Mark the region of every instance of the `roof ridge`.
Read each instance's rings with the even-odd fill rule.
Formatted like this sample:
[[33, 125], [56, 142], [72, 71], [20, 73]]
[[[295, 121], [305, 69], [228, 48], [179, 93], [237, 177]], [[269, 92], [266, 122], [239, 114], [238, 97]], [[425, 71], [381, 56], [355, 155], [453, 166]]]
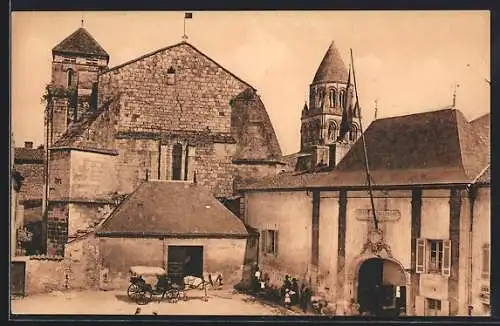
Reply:
[[181, 45], [186, 45], [190, 47], [213, 63], [221, 68], [235, 78], [252, 89], [252, 90], [257, 91], [254, 87], [240, 78], [217, 62], [213, 59], [201, 51], [193, 45], [186, 41], [183, 41], [167, 46], [147, 53], [134, 59], [130, 60], [118, 65], [108, 69], [98, 74], [100, 76], [112, 71], [119, 69], [125, 66], [146, 58], [156, 54], [160, 52], [168, 50]]
[[125, 199], [120, 202], [110, 213], [107, 218], [106, 218], [102, 221], [100, 223], [96, 228], [94, 231], [98, 234], [102, 228], [108, 223], [115, 214], [125, 203], [129, 201], [133, 194], [134, 194], [148, 181], [143, 180], [132, 192], [127, 195]]
[[444, 106], [437, 109], [433, 109], [428, 111], [424, 111], [399, 115], [392, 116], [380, 118], [377, 119], [372, 121], [372, 125], [375, 122], [385, 120], [400, 118], [419, 115], [430, 114], [436, 113], [442, 111], [447, 111], [447, 110], [451, 111], [455, 110], [460, 111], [456, 109], [451, 105], [447, 105], [449, 106]]

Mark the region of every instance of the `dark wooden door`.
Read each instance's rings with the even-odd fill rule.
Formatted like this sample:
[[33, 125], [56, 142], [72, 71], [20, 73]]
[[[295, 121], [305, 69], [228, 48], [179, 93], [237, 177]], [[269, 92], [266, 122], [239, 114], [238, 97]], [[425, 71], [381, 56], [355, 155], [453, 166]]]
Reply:
[[12, 262], [11, 269], [11, 287], [12, 295], [23, 296], [25, 295], [25, 278], [26, 266], [25, 262]]
[[168, 251], [167, 274], [174, 280], [182, 280], [184, 276], [188, 275], [192, 276], [203, 277], [203, 246], [168, 246]]

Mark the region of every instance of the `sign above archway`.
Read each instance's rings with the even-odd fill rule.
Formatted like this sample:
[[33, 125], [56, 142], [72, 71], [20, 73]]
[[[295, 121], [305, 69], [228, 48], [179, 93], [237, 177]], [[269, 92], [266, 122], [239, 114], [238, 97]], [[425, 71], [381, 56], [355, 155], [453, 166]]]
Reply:
[[[401, 216], [401, 212], [398, 210], [392, 210], [387, 209], [383, 210], [375, 210], [376, 215], [379, 222], [395, 222], [399, 220]], [[370, 221], [374, 218], [373, 217], [372, 209], [356, 209], [355, 212], [356, 219], [362, 221]]]

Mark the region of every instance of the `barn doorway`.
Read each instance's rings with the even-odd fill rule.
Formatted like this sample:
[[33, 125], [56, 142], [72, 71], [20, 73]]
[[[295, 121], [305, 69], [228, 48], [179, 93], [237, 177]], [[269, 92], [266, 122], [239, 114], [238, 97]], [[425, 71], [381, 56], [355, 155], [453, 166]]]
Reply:
[[186, 275], [201, 277], [203, 276], [203, 246], [173, 246], [169, 245], [168, 249], [167, 272], [170, 277], [175, 280], [182, 280]]
[[359, 268], [358, 279], [357, 297], [361, 313], [365, 312], [373, 316], [396, 316], [406, 312], [406, 280], [404, 272], [398, 264], [389, 260], [378, 258], [372, 258], [363, 262]]

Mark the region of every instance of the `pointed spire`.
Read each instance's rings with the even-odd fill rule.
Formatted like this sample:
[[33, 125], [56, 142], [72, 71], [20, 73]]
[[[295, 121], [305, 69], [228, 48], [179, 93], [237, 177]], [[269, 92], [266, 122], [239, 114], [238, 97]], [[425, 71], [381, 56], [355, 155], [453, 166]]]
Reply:
[[332, 41], [319, 66], [313, 80], [313, 83], [330, 82], [346, 82], [348, 77], [348, 72], [344, 63], [337, 48], [336, 47], [334, 42]]

